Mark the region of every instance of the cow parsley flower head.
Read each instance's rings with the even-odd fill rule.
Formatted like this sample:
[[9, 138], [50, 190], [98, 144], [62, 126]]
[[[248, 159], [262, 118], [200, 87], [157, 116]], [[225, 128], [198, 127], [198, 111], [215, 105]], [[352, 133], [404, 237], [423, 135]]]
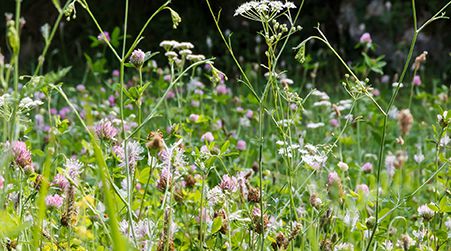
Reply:
[[246, 2], [238, 7], [235, 12], [234, 17], [239, 15], [245, 18], [256, 21], [267, 20], [269, 21], [275, 18], [279, 14], [285, 11], [296, 8], [293, 2], [286, 2], [284, 3], [280, 1], [262, 0], [256, 0], [254, 1]]

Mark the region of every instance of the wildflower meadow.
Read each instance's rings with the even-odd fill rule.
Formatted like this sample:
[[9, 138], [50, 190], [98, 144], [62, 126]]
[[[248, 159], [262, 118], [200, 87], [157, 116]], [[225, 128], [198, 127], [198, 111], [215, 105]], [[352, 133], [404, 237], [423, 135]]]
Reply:
[[[418, 50], [417, 41], [424, 41], [423, 33], [434, 34], [436, 25], [451, 28], [447, 12], [451, 11], [451, 2], [441, 1], [429, 12], [420, 12], [415, 0], [404, 1], [406, 16], [395, 21], [409, 25], [406, 42], [397, 44], [399, 67], [390, 68], [392, 63], [378, 49], [395, 49], [383, 43], [367, 29], [361, 28], [353, 42], [345, 45], [354, 55], [348, 58], [321, 23], [311, 28], [314, 33], [306, 35], [303, 21], [305, 16], [316, 17], [304, 5], [304, 1], [264, 0], [240, 1], [231, 11], [225, 1], [199, 0], [203, 7], [194, 11], [208, 15], [210, 34], [196, 23], [197, 31], [207, 42], [207, 47], [176, 36], [170, 39], [159, 39], [164, 31], [189, 32], [180, 28], [185, 18], [173, 4], [183, 0], [163, 1], [146, 16], [136, 16], [129, 0], [114, 1], [124, 15], [99, 19], [95, 0], [47, 0], [47, 10], [57, 14], [36, 30], [27, 29], [28, 21], [20, 15], [28, 0], [1, 0], [14, 3], [2, 22], [5, 42], [0, 54], [0, 250], [325, 250], [422, 250], [451, 251], [451, 133], [450, 72], [436, 73], [432, 59], [442, 61], [449, 71], [451, 64], [451, 41], [447, 40], [439, 53]], [[88, 41], [90, 47], [77, 46], [84, 60], [81, 66], [69, 54], [62, 65], [68, 40], [62, 42], [61, 30], [83, 21], [95, 31], [88, 37], [76, 38]], [[28, 31], [39, 35], [39, 53], [33, 58], [22, 59], [29, 49], [24, 36]], [[234, 20], [242, 26], [235, 30], [225, 29], [225, 18]], [[160, 31], [151, 25], [161, 19], [166, 20]], [[138, 20], [141, 26], [131, 28], [130, 20]], [[255, 47], [246, 46], [249, 39]]]

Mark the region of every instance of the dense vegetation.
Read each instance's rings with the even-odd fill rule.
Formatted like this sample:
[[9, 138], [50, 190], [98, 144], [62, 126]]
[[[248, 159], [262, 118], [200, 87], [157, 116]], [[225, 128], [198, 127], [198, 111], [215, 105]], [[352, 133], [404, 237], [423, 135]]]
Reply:
[[[403, 52], [403, 63], [382, 55], [377, 37], [361, 29], [355, 44], [347, 40], [346, 49], [336, 47], [321, 25], [315, 26], [315, 33], [305, 35], [301, 20], [306, 10], [303, 2], [259, 0], [246, 2], [222, 13], [207, 0], [202, 2], [202, 15], [209, 17], [209, 31], [205, 30], [206, 47], [176, 37], [184, 19], [168, 0], [146, 17], [131, 18], [128, 0], [124, 1], [124, 20], [119, 19], [108, 32], [103, 25], [118, 18], [95, 15], [93, 0], [50, 1], [49, 9], [58, 11], [54, 23], [41, 26], [42, 49], [35, 61], [22, 62], [24, 21], [21, 17], [21, 1], [17, 0], [15, 14], [6, 14], [5, 32], [7, 45], [0, 55], [0, 84], [1, 148], [4, 153], [0, 159], [0, 248], [8, 250], [368, 250], [447, 250], [451, 249], [450, 132], [451, 122], [449, 72], [449, 60], [435, 68], [433, 58], [449, 59], [445, 48], [442, 55], [416, 49], [416, 43], [425, 31], [431, 32], [437, 24], [450, 26], [445, 13], [451, 2], [436, 6], [427, 19], [418, 21], [415, 0], [401, 12], [411, 13], [411, 19], [398, 21], [413, 23], [410, 44], [397, 44]], [[81, 48], [85, 63], [80, 67], [78, 60], [57, 58], [65, 50], [64, 43], [53, 43], [61, 27], [78, 21], [79, 14], [97, 31], [88, 37], [73, 37], [90, 42], [89, 48]], [[162, 18], [166, 20], [164, 29], [174, 29], [174, 37], [156, 42], [158, 31], [149, 31], [151, 24]], [[257, 33], [237, 32], [237, 36], [223, 28], [223, 19], [232, 17]], [[139, 28], [130, 27], [129, 16], [133, 22], [140, 21]], [[153, 34], [151, 41], [142, 34]]]

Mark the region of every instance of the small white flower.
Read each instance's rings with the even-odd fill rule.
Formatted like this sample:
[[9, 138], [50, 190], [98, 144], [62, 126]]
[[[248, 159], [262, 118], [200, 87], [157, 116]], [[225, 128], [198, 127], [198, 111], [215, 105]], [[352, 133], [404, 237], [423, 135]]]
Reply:
[[336, 165], [343, 171], [347, 171], [349, 168], [349, 166], [345, 163], [341, 161]]
[[323, 100], [321, 101], [315, 102], [314, 101], [313, 106], [318, 107], [324, 106], [325, 107], [329, 107], [331, 106], [331, 102], [327, 100]]
[[386, 156], [385, 163], [387, 173], [390, 177], [394, 177], [393, 176], [395, 172], [395, 168], [396, 156], [391, 154], [390, 154]]
[[26, 97], [22, 99], [19, 104], [19, 108], [27, 110], [32, 109], [38, 106], [43, 104], [43, 102], [39, 100], [34, 100], [28, 97]]
[[421, 205], [417, 210], [420, 216], [424, 218], [422, 219], [429, 220], [434, 216], [435, 212], [431, 209], [427, 206], [429, 205], [423, 204], [425, 205]]
[[315, 129], [318, 128], [325, 126], [325, 124], [321, 122], [317, 122], [319, 123], [309, 123], [307, 124], [307, 128]]
[[448, 145], [451, 141], [450, 137], [446, 134], [445, 136], [441, 138], [439, 143], [440, 147], [444, 147]]
[[419, 164], [424, 161], [425, 158], [423, 154], [422, 153], [418, 153], [414, 155], [414, 159], [416, 163], [417, 162]]

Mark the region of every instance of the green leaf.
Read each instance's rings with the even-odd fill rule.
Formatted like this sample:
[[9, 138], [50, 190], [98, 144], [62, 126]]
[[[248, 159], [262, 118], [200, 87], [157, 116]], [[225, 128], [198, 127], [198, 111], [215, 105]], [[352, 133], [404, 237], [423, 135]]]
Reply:
[[435, 212], [438, 212], [439, 210], [439, 208], [434, 204], [430, 203], [429, 202], [428, 207]]
[[221, 229], [222, 225], [222, 218], [223, 217], [219, 216], [215, 218], [212, 225], [212, 231], [211, 229], [212, 234], [216, 233], [217, 232]]
[[145, 55], [144, 62], [145, 62], [152, 58], [156, 55], [160, 53], [158, 52], [153, 52], [153, 53], [149, 51], [145, 53]]
[[115, 47], [119, 46], [120, 33], [120, 29], [119, 27], [115, 27], [112, 33], [111, 34], [111, 38], [110, 43], [111, 43], [113, 47]]
[[227, 150], [230, 144], [230, 141], [228, 140], [222, 145], [221, 149], [221, 153], [225, 153]]
[[13, 239], [17, 237], [20, 233], [31, 225], [30, 221], [25, 223], [20, 223], [20, 219], [17, 217], [15, 217], [4, 211], [0, 211], [0, 226], [1, 224], [0, 233], [0, 239], [8, 238]]
[[446, 196], [444, 196], [440, 202], [439, 205], [440, 212], [445, 213], [450, 213], [451, 211], [451, 203], [448, 197]]

